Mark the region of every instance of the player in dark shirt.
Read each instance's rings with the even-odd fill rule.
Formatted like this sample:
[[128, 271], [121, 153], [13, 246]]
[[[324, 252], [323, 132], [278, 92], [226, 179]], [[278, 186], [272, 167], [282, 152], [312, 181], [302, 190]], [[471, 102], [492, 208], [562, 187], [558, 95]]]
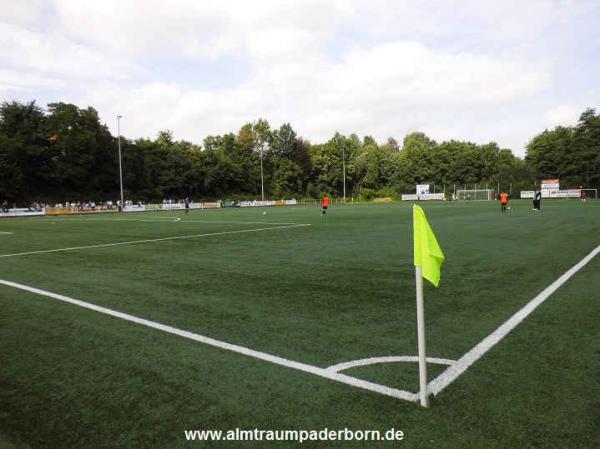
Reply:
[[539, 190], [535, 192], [533, 202], [533, 210], [538, 211], [542, 210], [541, 209], [541, 200], [542, 196], [541, 191], [539, 191]]

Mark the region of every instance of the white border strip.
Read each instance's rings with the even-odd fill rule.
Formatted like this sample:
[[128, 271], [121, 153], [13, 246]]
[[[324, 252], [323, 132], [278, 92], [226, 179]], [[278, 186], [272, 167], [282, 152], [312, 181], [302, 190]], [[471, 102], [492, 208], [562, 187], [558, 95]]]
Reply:
[[363, 389], [388, 396], [409, 401], [417, 401], [417, 394], [366, 381], [311, 365], [290, 360], [237, 345], [228, 343], [152, 321], [137, 317], [124, 313], [58, 294], [0, 279], [0, 284], [58, 300], [114, 317], [202, 343], [211, 346], [237, 353], [285, 367], [294, 369]]
[[434, 395], [438, 394], [447, 387], [488, 351], [499, 342], [512, 330], [519, 324], [547, 299], [561, 286], [594, 258], [600, 251], [600, 244], [579, 262], [568, 270], [534, 298], [527, 304], [493, 332], [464, 355], [455, 363], [431, 382], [428, 385], [428, 392]]
[[263, 228], [227, 231], [191, 235], [175, 236], [162, 238], [138, 240], [112, 243], [63, 248], [46, 250], [32, 251], [8, 254], [0, 254], [0, 258], [4, 258], [28, 255], [50, 253], [85, 249], [111, 247], [112, 246], [147, 243], [174, 240], [188, 239], [221, 235], [246, 233], [282, 229], [287, 229], [301, 227], [312, 226], [309, 224], [293, 224], [295, 225], [283, 226], [278, 226]]

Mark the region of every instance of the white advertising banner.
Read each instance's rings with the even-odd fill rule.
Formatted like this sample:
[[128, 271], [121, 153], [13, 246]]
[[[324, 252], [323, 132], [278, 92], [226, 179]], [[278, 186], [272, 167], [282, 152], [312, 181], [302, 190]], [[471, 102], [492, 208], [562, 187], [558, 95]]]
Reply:
[[146, 210], [146, 206], [144, 205], [126, 205], [123, 209], [124, 212], [143, 212]]
[[430, 186], [428, 185], [419, 184], [417, 185], [416, 186], [416, 194], [418, 195], [425, 194], [429, 194], [430, 188]]
[[440, 200], [440, 201], [444, 200], [444, 193], [437, 193], [433, 194], [402, 194], [401, 200], [406, 201], [421, 201], [436, 200]]
[[541, 181], [541, 189], [553, 189], [557, 190], [560, 188], [559, 183], [560, 179], [547, 179]]
[[578, 189], [562, 190], [555, 189], [553, 190], [548, 190], [549, 196], [547, 197], [552, 198], [578, 198], [580, 195], [580, 190]]
[[33, 210], [25, 208], [18, 208], [16, 209], [9, 209], [9, 212], [7, 213], [0, 211], [0, 217], [5, 217], [26, 216], [41, 216], [45, 215], [45, 210]]
[[[562, 190], [556, 189], [541, 189], [542, 198], [579, 198], [581, 190], [577, 189]], [[534, 197], [535, 191], [520, 191], [520, 198], [530, 198], [530, 199]]]
[[[157, 210], [181, 210], [185, 209], [185, 204], [179, 203], [173, 204], [159, 204], [137, 205], [129, 205], [124, 207], [124, 212], [139, 212]], [[205, 209], [204, 203], [190, 203], [189, 206], [190, 209]]]
[[270, 206], [274, 206], [276, 205], [276, 201], [270, 200], [260, 201], [262, 200], [254, 200], [252, 201], [243, 201], [239, 202], [239, 206], [242, 207], [255, 207]]
[[179, 203], [167, 204], [169, 203], [165, 204], [162, 204], [161, 207], [164, 210], [183, 210], [184, 208], [184, 204]]
[[444, 200], [444, 193], [428, 193], [420, 195], [420, 200]]

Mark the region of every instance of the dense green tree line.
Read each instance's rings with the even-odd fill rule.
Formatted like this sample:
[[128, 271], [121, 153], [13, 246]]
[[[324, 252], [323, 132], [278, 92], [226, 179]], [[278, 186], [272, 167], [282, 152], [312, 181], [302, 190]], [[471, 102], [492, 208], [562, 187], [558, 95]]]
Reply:
[[547, 130], [533, 138], [527, 147], [527, 155], [525, 160], [539, 179], [550, 178], [560, 178], [562, 183], [575, 187], [580, 185], [591, 188], [598, 188], [600, 184], [600, 115], [597, 115], [594, 109], [588, 109], [582, 113], [576, 126], [572, 127], [558, 127], [553, 130]]
[[[371, 137], [345, 136], [337, 133], [325, 143], [313, 144], [298, 136], [289, 123], [273, 129], [265, 119], [246, 124], [238, 132], [206, 137], [201, 145], [175, 139], [171, 131], [160, 131], [156, 138], [131, 140], [121, 137], [125, 197], [135, 201], [157, 201], [167, 198], [213, 199], [231, 197], [261, 198], [261, 159], [266, 198], [317, 197], [325, 193], [337, 197], [343, 196], [343, 170], [345, 166], [347, 197], [396, 196], [404, 192], [413, 192], [416, 183], [436, 184], [437, 189], [469, 186], [512, 187], [514, 191], [533, 188], [537, 180], [543, 178], [560, 178], [565, 188], [580, 185], [597, 188], [600, 183], [600, 117], [590, 108], [583, 113], [576, 126], [545, 131], [534, 137], [528, 145], [526, 159], [521, 159], [494, 143], [481, 145], [454, 140], [437, 143], [421, 132], [407, 135], [401, 145], [393, 137], [380, 145]], [[45, 110], [33, 103], [5, 102], [0, 107], [0, 199], [23, 204], [31, 202], [102, 201], [119, 197], [117, 137], [112, 135], [92, 107], [81, 109], [72, 104], [52, 103]]]

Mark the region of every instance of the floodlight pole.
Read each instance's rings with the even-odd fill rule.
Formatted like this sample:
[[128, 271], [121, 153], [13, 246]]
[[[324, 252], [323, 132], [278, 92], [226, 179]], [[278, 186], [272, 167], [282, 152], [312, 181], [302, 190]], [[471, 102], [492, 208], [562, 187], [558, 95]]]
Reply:
[[343, 201], [345, 204], [346, 200], [346, 175], [345, 156], [345, 144], [342, 145], [343, 159]]
[[260, 159], [261, 179], [261, 197], [263, 204], [265, 200], [264, 189], [264, 184], [263, 165], [263, 150], [264, 144], [260, 143]]
[[118, 147], [119, 165], [119, 169], [120, 191], [120, 199], [121, 211], [124, 211], [124, 202], [123, 187], [122, 166], [121, 143], [120, 134], [121, 136], [120, 129], [120, 120], [122, 117], [121, 115], [117, 115], [118, 127]]
[[426, 351], [425, 334], [424, 304], [423, 297], [423, 287], [422, 270], [421, 266], [415, 266], [416, 290], [417, 314], [418, 351], [419, 371], [419, 394], [421, 407], [428, 407], [427, 380]]

